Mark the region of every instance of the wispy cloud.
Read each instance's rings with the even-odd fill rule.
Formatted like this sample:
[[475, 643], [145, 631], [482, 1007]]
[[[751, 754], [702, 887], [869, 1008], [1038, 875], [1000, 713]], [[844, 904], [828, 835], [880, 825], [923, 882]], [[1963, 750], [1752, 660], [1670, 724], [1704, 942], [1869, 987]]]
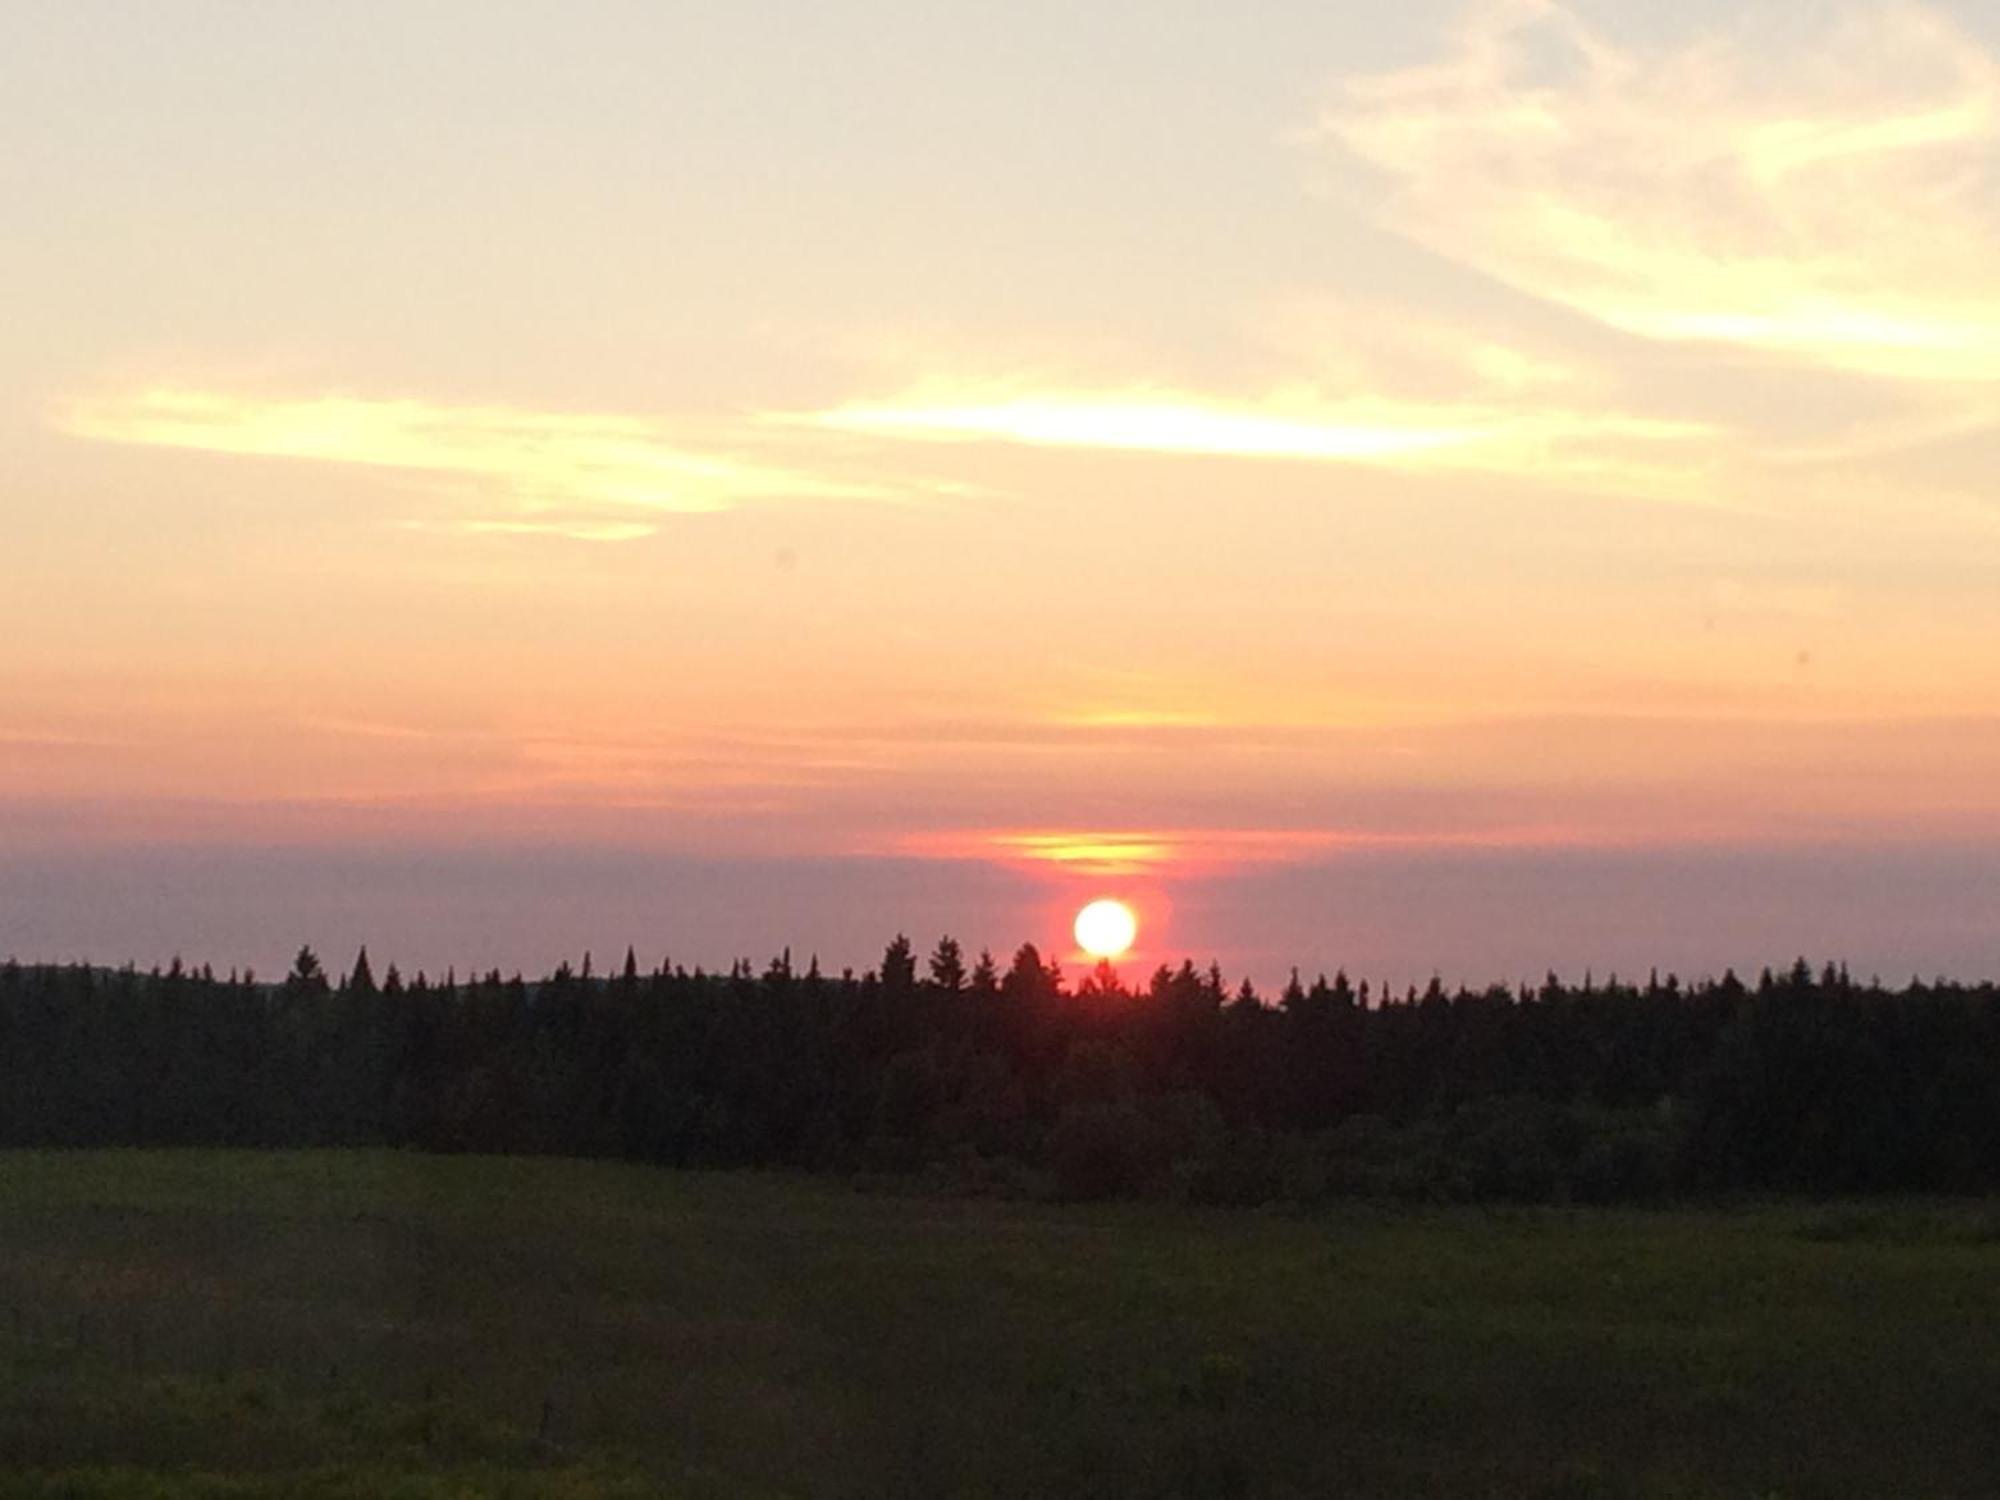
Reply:
[[1247, 864], [1281, 862], [1323, 853], [1345, 842], [1341, 835], [1314, 831], [1221, 830], [1146, 830], [1142, 831], [973, 829], [931, 831], [904, 836], [892, 847], [895, 853], [930, 859], [996, 862], [1091, 876], [1180, 875]]
[[723, 511], [747, 502], [782, 499], [880, 499], [888, 493], [874, 484], [839, 480], [683, 446], [658, 423], [630, 416], [578, 414], [337, 396], [273, 399], [202, 390], [164, 387], [77, 401], [58, 414], [57, 425], [68, 434], [112, 442], [361, 466], [439, 477], [466, 491], [466, 515], [412, 518], [416, 526], [475, 534], [551, 534], [592, 541], [626, 540], [649, 535], [662, 515]]
[[1749, 346], [1836, 367], [1910, 379], [1986, 379], [2000, 373], [2000, 280], [1991, 251], [2000, 227], [1994, 168], [2000, 141], [2000, 63], [1937, 12], [1912, 4], [1873, 5], [1800, 38], [1754, 7], [1735, 27], [1666, 50], [1620, 45], [1556, 0], [1491, 0], [1472, 11], [1443, 61], [1350, 82], [1323, 113], [1318, 132], [1382, 176], [1381, 217], [1410, 238], [1524, 291], [1643, 337]]
[[1660, 498], [1700, 498], [1690, 468], [1689, 440], [1709, 436], [1708, 425], [1676, 419], [1538, 406], [1406, 401], [1364, 396], [1330, 398], [1313, 389], [1291, 388], [1248, 402], [1173, 390], [1083, 391], [921, 387], [900, 398], [840, 406], [807, 419], [828, 428], [917, 440], [1001, 443], [1156, 454], [1345, 463], [1417, 469], [1520, 473], [1551, 482], [1580, 481]]
[[1243, 320], [1247, 341], [1309, 378], [1319, 389], [1363, 392], [1407, 403], [1481, 403], [1500, 406], [1531, 397], [1541, 403], [1572, 407], [1588, 397], [1609, 405], [1606, 363], [1566, 347], [1545, 328], [1523, 328], [1521, 318], [1507, 320], [1349, 294], [1292, 292], [1266, 301]]
[[1181, 876], [1222, 873], [1251, 866], [1324, 859], [1345, 852], [1402, 848], [1497, 848], [1574, 842], [1572, 833], [1554, 825], [1458, 833], [1406, 833], [1377, 830], [1329, 828], [1281, 829], [1173, 828], [1123, 831], [978, 829], [929, 831], [898, 840], [893, 852], [929, 859], [987, 861], [1086, 876]]
[[937, 402], [923, 400], [843, 407], [820, 416], [822, 424], [846, 430], [942, 440], [1001, 440], [1040, 446], [1100, 448], [1160, 453], [1357, 461], [1388, 460], [1463, 445], [1486, 435], [1477, 423], [1436, 423], [1356, 408], [1314, 411], [1301, 405], [1271, 409], [1221, 403], [1176, 393], [1096, 394], [1049, 393]]
[[0, 726], [0, 752], [11, 750], [62, 753], [85, 749], [122, 748], [126, 742], [106, 737], [81, 735], [59, 730], [19, 729]]
[[649, 522], [573, 517], [557, 517], [552, 519], [495, 520], [491, 519], [412, 519], [402, 523], [410, 530], [445, 535], [476, 536], [555, 536], [574, 541], [591, 542], [617, 542], [641, 539], [653, 535], [658, 528]]

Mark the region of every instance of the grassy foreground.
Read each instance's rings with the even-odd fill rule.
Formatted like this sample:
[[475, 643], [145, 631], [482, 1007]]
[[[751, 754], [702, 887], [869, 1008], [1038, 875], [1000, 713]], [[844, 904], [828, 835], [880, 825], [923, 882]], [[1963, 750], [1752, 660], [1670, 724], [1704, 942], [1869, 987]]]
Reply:
[[1833, 1205], [1674, 1213], [1361, 1209], [1311, 1219], [1137, 1206], [1078, 1208], [865, 1195], [828, 1183], [565, 1162], [348, 1153], [0, 1153], [0, 1496], [949, 1495], [1981, 1496], [2000, 1486], [2000, 1206]]

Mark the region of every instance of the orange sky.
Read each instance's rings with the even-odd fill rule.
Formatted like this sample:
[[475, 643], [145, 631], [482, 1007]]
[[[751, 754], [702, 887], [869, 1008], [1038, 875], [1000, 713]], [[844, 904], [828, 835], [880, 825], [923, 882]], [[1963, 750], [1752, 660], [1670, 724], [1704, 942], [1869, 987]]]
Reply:
[[[2000, 964], [2000, 918], [1913, 926], [2000, 831], [2000, 503], [1991, 494], [2000, 367], [2000, 20], [1971, 5], [1646, 6], [1609, 0], [1274, 6], [1256, 24], [1186, 0], [1137, 16], [868, 1], [830, 17], [767, 4], [496, 13], [468, 4], [245, 13], [177, 0], [135, 16], [31, 2], [0, 23], [13, 305], [0, 356], [0, 887], [16, 905], [0, 945], [140, 953], [201, 868], [224, 888], [279, 851], [292, 903], [257, 919], [364, 938], [372, 917], [332, 895], [355, 858], [459, 872], [428, 900], [456, 958], [489, 921], [532, 962], [616, 937], [554, 910], [537, 870], [646, 861], [661, 941], [698, 949], [668, 908], [718, 862], [745, 873], [728, 942], [776, 949], [807, 928], [860, 963], [897, 927], [955, 922], [1008, 945], [1102, 887], [1143, 893], [1153, 948], [1241, 962], [1510, 965], [1529, 902], [1589, 904], [1546, 873], [1596, 859], [1626, 874], [1633, 933], [1614, 961], [1667, 933], [1692, 963], [1741, 961], [1754, 933], [1700, 945], [1715, 861], [1840, 861], [1852, 881], [1772, 923], [1772, 945], [1813, 939], [1930, 966]], [[1334, 913], [1316, 893], [1362, 872], [1490, 871], [1507, 901], [1462, 903], [1452, 929]], [[455, 860], [484, 850], [514, 874], [476, 899]], [[287, 949], [244, 918], [203, 928], [221, 948]], [[840, 892], [757, 904], [806, 861]], [[118, 900], [81, 897], [50, 872], [89, 869]]]

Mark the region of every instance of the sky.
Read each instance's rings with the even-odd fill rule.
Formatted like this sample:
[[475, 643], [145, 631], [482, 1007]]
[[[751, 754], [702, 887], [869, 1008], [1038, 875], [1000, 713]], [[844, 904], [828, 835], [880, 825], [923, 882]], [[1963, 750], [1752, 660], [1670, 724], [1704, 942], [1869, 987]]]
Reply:
[[1069, 914], [1100, 894], [1138, 909], [1134, 972], [1186, 955], [1273, 984], [1294, 964], [1411, 983], [1847, 959], [1859, 972], [2000, 974], [2000, 15], [1977, 4], [1415, 0], [1394, 7], [1216, 3], [368, 3], [16, 2], [0, 23], [0, 953], [281, 967], [300, 942], [416, 967], [545, 968], [583, 951], [713, 965], [792, 949], [866, 967], [893, 933], [1072, 954]]

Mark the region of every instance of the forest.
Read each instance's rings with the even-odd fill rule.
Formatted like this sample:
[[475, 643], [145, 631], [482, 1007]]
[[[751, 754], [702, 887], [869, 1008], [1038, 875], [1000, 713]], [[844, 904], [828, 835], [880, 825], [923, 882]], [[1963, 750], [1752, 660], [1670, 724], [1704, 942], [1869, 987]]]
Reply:
[[1002, 967], [943, 938], [927, 956], [899, 936], [871, 971], [830, 975], [784, 957], [715, 974], [627, 956], [610, 974], [564, 964], [542, 979], [377, 974], [364, 950], [341, 976], [304, 948], [282, 982], [183, 966], [0, 965], [0, 1146], [402, 1147], [434, 1152], [568, 1155], [692, 1166], [754, 1166], [916, 1181], [952, 1191], [1077, 1199], [1153, 1195], [1214, 1204], [1301, 1203], [1346, 1196], [1447, 1201], [1641, 1202], [1750, 1193], [1980, 1193], [2000, 1187], [2000, 991], [1992, 984], [1859, 982], [1833, 964], [1685, 983], [1666, 977], [1396, 993], [1323, 976], [1268, 997], [1187, 963], [1130, 987], [1106, 964], [1071, 981], [1030, 944]]

